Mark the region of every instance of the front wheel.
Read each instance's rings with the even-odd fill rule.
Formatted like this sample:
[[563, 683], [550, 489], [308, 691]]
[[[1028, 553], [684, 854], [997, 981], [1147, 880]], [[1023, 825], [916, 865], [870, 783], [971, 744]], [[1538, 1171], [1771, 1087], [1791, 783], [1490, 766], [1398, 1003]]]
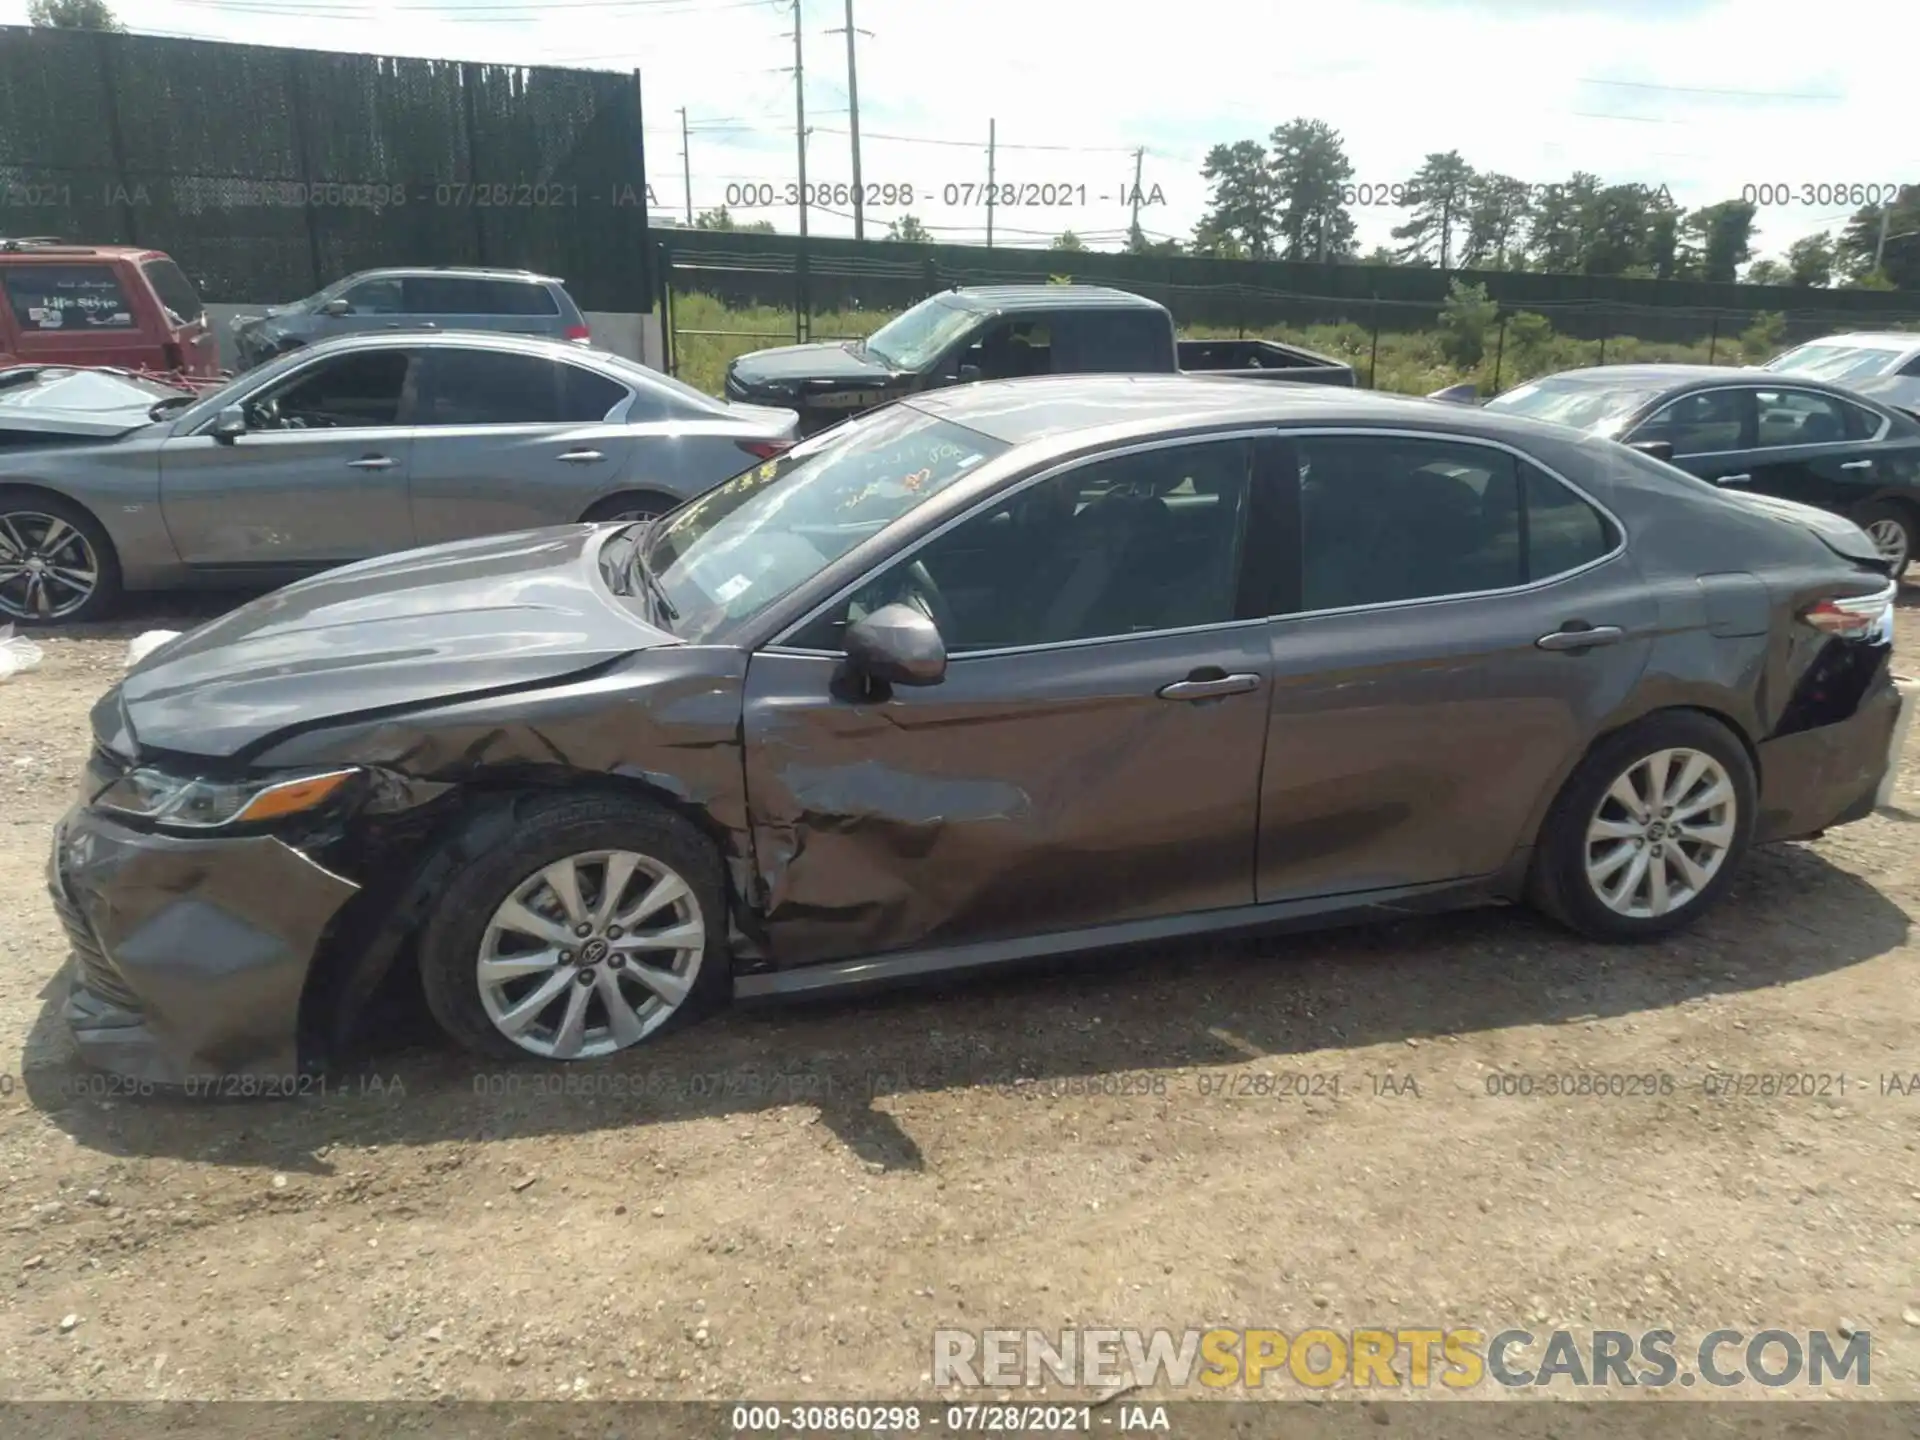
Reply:
[[97, 520], [81, 506], [39, 491], [0, 491], [0, 622], [35, 624], [100, 620], [113, 609], [121, 589], [120, 568], [111, 541]]
[[643, 801], [598, 794], [522, 800], [509, 841], [485, 851], [454, 876], [421, 939], [421, 979], [430, 1010], [447, 1034], [471, 1050], [507, 1059], [587, 1060], [616, 1054], [711, 1009], [729, 994], [725, 894], [720, 858], [710, 843], [682, 818]]
[[1758, 801], [1754, 771], [1743, 745], [1723, 724], [1693, 711], [1652, 715], [1602, 740], [1570, 777], [1544, 825], [1533, 878], [1533, 899], [1547, 913], [1581, 934], [1608, 941], [1652, 939], [1691, 924], [1724, 894], [1749, 845]]

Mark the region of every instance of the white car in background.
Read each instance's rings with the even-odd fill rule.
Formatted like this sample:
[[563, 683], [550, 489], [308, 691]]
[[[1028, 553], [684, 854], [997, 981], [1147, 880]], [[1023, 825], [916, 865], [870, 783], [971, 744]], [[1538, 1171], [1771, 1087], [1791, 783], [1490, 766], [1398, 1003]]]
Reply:
[[1766, 362], [1763, 369], [1821, 379], [1840, 384], [1912, 413], [1920, 414], [1920, 332], [1861, 332], [1829, 336], [1794, 347]]

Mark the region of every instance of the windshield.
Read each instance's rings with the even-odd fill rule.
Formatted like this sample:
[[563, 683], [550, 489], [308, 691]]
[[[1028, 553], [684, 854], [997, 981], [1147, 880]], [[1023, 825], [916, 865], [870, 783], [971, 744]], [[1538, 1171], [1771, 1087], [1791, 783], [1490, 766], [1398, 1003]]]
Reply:
[[1897, 350], [1851, 346], [1813, 344], [1796, 348], [1773, 359], [1763, 368], [1773, 371], [1799, 374], [1835, 381], [1866, 378], [1890, 373], [1903, 359], [1903, 352]]
[[1631, 415], [1664, 392], [1654, 387], [1625, 387], [1585, 382], [1545, 380], [1523, 384], [1487, 401], [1485, 408], [1607, 435], [1616, 432]]
[[926, 368], [980, 319], [978, 312], [950, 304], [942, 297], [936, 295], [907, 310], [868, 337], [864, 343], [868, 353], [895, 370], [916, 371]]
[[894, 405], [849, 423], [731, 479], [673, 515], [648, 543], [642, 558], [674, 612], [674, 632], [695, 641], [759, 612], [1008, 446], [1000, 441], [904, 405]]

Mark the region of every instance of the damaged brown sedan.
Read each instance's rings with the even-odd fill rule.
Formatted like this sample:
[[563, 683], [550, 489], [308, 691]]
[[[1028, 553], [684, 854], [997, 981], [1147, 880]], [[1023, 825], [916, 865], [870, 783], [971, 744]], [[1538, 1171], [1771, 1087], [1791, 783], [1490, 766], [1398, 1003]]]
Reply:
[[475, 540], [355, 564], [276, 592], [162, 646], [99, 702], [86, 788], [55, 834], [49, 880], [76, 952], [68, 1017], [87, 1060], [153, 1082], [305, 1073], [337, 1059], [387, 981], [415, 967], [433, 1014], [456, 1041], [494, 1056], [588, 1059], [624, 1050], [728, 1000], [892, 979], [1166, 937], [1528, 900], [1586, 935], [1627, 941], [1667, 933], [1710, 908], [1752, 844], [1806, 836], [1870, 813], [1900, 705], [1889, 671], [1894, 588], [1870, 539], [1848, 521], [1789, 503], [1730, 494], [1610, 441], [1483, 411], [1356, 392], [1175, 377], [1062, 377], [939, 391], [853, 420], [647, 524], [577, 526]]

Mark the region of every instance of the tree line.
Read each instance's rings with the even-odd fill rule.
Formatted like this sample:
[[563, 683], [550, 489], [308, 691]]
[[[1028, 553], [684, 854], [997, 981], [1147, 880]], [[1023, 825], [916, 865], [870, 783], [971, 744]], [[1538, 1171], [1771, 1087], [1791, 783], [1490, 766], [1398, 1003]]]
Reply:
[[[1903, 185], [1890, 205], [1862, 205], [1837, 234], [1826, 231], [1795, 241], [1781, 258], [1754, 259], [1755, 204], [1735, 198], [1687, 211], [1662, 186], [1608, 182], [1581, 170], [1562, 182], [1540, 185], [1472, 166], [1457, 150], [1430, 153], [1411, 177], [1388, 184], [1358, 183], [1340, 132], [1325, 121], [1301, 117], [1274, 128], [1266, 142], [1243, 140], [1211, 147], [1200, 172], [1210, 187], [1208, 206], [1190, 241], [1149, 244], [1136, 230], [1128, 249], [1232, 258], [1433, 266], [1445, 269], [1523, 270], [1636, 278], [1735, 281], [1751, 260], [1744, 278], [1754, 283], [1920, 290], [1920, 185]], [[1390, 231], [1394, 244], [1359, 254], [1355, 208], [1384, 204], [1400, 208], [1405, 218]]]

